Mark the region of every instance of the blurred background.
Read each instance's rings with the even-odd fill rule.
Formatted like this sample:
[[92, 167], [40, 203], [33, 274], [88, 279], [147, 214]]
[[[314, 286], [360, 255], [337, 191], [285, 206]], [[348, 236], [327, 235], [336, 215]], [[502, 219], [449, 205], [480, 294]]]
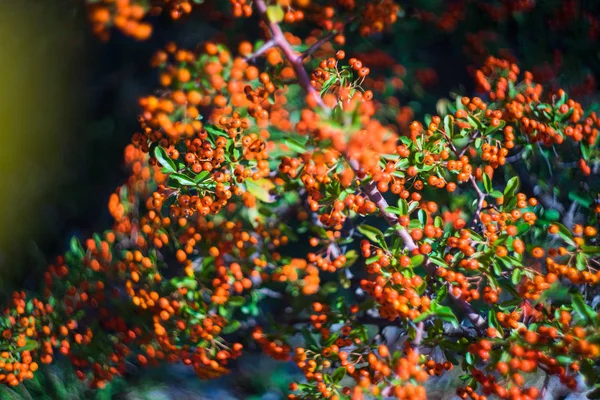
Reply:
[[[49, 263], [66, 249], [71, 236], [85, 238], [110, 226], [111, 219], [106, 206], [109, 194], [127, 177], [122, 165], [123, 150], [137, 128], [137, 97], [154, 91], [158, 77], [149, 65], [151, 54], [171, 40], [188, 49], [218, 36], [234, 45], [240, 38], [224, 36], [224, 25], [233, 23], [223, 14], [215, 12], [214, 3], [226, 10], [228, 2], [220, 1], [206, 4], [181, 21], [174, 22], [166, 17], [153, 18], [154, 32], [149, 40], [139, 43], [114, 31], [109, 42], [102, 42], [90, 33], [83, 0], [1, 0], [0, 6], [0, 297], [6, 299], [14, 288], [39, 289], [41, 274]], [[346, 50], [363, 54], [369, 65], [385, 74], [394, 65], [402, 80], [401, 87], [389, 92], [406, 110], [406, 116], [389, 116], [401, 124], [441, 108], [451, 92], [474, 95], [469, 70], [490, 55], [515, 57], [525, 69], [532, 69], [537, 78], [546, 84], [575, 88], [578, 98], [588, 104], [597, 97], [600, 68], [600, 47], [596, 45], [600, 31], [600, 2], [591, 0], [481, 1], [410, 0], [400, 3], [404, 12], [392, 32], [368, 38], [349, 38]], [[191, 370], [181, 367], [139, 373], [135, 370], [124, 380], [110, 385], [108, 390], [94, 396], [105, 398], [151, 399], [168, 398], [236, 398], [281, 399], [288, 383], [299, 375], [292, 365], [279, 363], [257, 355], [251, 355], [242, 360], [236, 374], [208, 383], [200, 382]], [[59, 364], [19, 393], [1, 389], [0, 398], [92, 398], [90, 394], [76, 384], [69, 370]], [[258, 35], [257, 25], [246, 22], [244, 36]], [[530, 3], [533, 8], [513, 9], [512, 3]]]

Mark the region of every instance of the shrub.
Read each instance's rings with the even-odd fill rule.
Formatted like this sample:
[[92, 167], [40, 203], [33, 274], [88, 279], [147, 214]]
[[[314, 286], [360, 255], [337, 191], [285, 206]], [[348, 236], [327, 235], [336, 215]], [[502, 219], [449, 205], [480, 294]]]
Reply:
[[[170, 43], [151, 60], [159, 71], [160, 89], [140, 99], [140, 127], [124, 154], [132, 176], [110, 196], [108, 208], [115, 221], [113, 228], [82, 243], [73, 238], [70, 249], [47, 269], [41, 296], [15, 292], [2, 318], [0, 381], [13, 387], [32, 377], [38, 368], [62, 354], [71, 361], [78, 377], [97, 389], [124, 372], [127, 360], [141, 366], [168, 362], [188, 364], [203, 379], [225, 374], [246, 349], [258, 348], [277, 360], [293, 360], [305, 375], [305, 381], [291, 384], [289, 398], [359, 398], [368, 397], [426, 398], [425, 381], [458, 367], [465, 371], [456, 393], [462, 398], [538, 398], [544, 389], [527, 383], [533, 372], [558, 377], [569, 389], [576, 389], [581, 375], [589, 387], [597, 381], [600, 335], [596, 296], [599, 277], [598, 116], [559, 88], [543, 86], [512, 60], [490, 56], [472, 73], [480, 97], [457, 95], [420, 121], [409, 122], [413, 111], [400, 106], [393, 93], [403, 87], [403, 69], [390, 57], [347, 54], [346, 41], [391, 30], [402, 10], [394, 1], [230, 0], [234, 18], [247, 18], [263, 29], [265, 40], [243, 41], [233, 51], [223, 43], [209, 42], [192, 51]], [[106, 40], [111, 26], [139, 40], [152, 34], [146, 15], [166, 12], [177, 19], [201, 2], [184, 0], [128, 1], [88, 1], [93, 30]], [[442, 30], [451, 31], [461, 19], [456, 12], [437, 21]], [[435, 71], [423, 69], [414, 74], [424, 86], [435, 79]], [[536, 12], [531, 2], [517, 2], [522, 13]], [[394, 341], [382, 333], [387, 326], [400, 332]], [[294, 28], [304, 39], [282, 28]]]

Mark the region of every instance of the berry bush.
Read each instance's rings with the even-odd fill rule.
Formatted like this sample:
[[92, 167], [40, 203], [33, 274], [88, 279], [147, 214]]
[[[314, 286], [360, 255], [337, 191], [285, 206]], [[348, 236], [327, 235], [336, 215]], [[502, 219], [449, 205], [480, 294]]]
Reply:
[[[293, 361], [305, 378], [290, 385], [288, 399], [428, 398], [427, 385], [457, 367], [461, 372], [455, 395], [463, 399], [536, 399], [546, 395], [551, 377], [571, 391], [587, 391], [590, 398], [599, 398], [600, 340], [600, 235], [600, 152], [595, 77], [598, 61], [589, 55], [600, 30], [593, 6], [573, 1], [474, 1], [296, 0], [86, 0], [91, 29], [103, 41], [115, 34], [146, 40], [159, 13], [182, 21], [195, 13], [223, 20], [221, 37], [188, 50], [170, 42], [149, 61], [158, 70], [157, 90], [139, 99], [139, 127], [123, 153], [131, 177], [107, 199], [114, 226], [84, 241], [72, 239], [69, 250], [48, 267], [38, 293], [15, 291], [0, 318], [0, 382], [13, 387], [32, 379], [41, 365], [67, 359], [78, 378], [99, 392], [131, 364], [148, 367], [174, 362], [188, 366], [203, 380], [234, 371], [242, 354], [261, 352], [279, 361]], [[428, 90], [440, 80], [455, 79], [439, 67], [404, 67], [400, 62], [418, 52], [420, 41], [445, 37], [469, 66], [464, 72], [474, 90], [454, 89], [448, 98], [429, 99]], [[551, 62], [517, 46], [535, 39], [539, 20], [550, 28]], [[479, 28], [486, 18], [494, 22], [496, 30]], [[410, 101], [416, 97], [431, 110], [420, 110]], [[572, 60], [579, 60], [578, 73], [569, 73]], [[543, 385], [531, 383], [542, 374]]]

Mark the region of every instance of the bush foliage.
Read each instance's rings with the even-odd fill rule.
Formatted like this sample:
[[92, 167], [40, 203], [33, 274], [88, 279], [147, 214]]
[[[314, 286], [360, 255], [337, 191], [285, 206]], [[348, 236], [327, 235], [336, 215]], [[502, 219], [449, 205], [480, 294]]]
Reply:
[[[593, 12], [574, 2], [416, 2], [406, 5], [390, 0], [267, 0], [216, 2], [181, 0], [87, 0], [91, 29], [104, 41], [117, 31], [141, 41], [151, 36], [153, 16], [163, 13], [177, 20], [197, 10], [208, 18], [224, 18], [222, 40], [203, 43], [190, 51], [170, 42], [151, 59], [159, 78], [157, 91], [140, 99], [139, 128], [124, 152], [131, 177], [109, 197], [108, 208], [115, 221], [112, 228], [82, 242], [74, 238], [68, 251], [48, 268], [39, 294], [16, 291], [1, 318], [0, 381], [14, 387], [33, 377], [40, 365], [61, 357], [70, 361], [78, 378], [99, 390], [133, 363], [140, 366], [182, 362], [204, 379], [226, 374], [245, 351], [260, 350], [279, 361], [293, 360], [306, 378], [290, 385], [289, 399], [427, 398], [426, 381], [458, 367], [463, 373], [455, 394], [462, 398], [535, 399], [547, 388], [530, 385], [532, 375], [556, 376], [570, 390], [592, 389], [597, 380], [600, 354], [599, 281], [600, 277], [598, 116], [593, 73], [567, 73], [571, 57], [596, 66], [587, 54], [600, 29]], [[449, 36], [454, 40], [466, 37], [463, 57], [478, 64], [469, 68], [476, 94], [458, 88], [447, 98], [430, 102], [427, 92], [445, 72], [429, 67], [404, 68], [398, 58], [410, 58], [423, 38]], [[515, 54], [501, 43], [513, 32], [521, 44], [540, 33], [534, 28], [541, 19], [553, 29], [549, 42], [565, 48], [550, 64], [516, 46]], [[481, 14], [495, 22], [498, 31], [476, 31]], [[411, 107], [410, 98], [419, 98], [432, 114]], [[364, 40], [388, 43], [378, 51]], [[383, 334], [390, 326], [398, 333], [395, 339]], [[533, 73], [519, 66], [519, 52]], [[525, 31], [510, 30], [516, 25], [529, 25]], [[579, 34], [578, 44], [566, 32]]]

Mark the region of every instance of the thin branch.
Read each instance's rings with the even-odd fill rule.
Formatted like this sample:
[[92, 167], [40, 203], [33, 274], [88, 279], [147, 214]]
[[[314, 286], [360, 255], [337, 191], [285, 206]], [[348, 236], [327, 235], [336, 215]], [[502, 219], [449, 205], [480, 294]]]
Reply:
[[470, 147], [471, 144], [480, 133], [479, 130], [475, 130], [470, 139], [469, 140], [468, 144], [466, 145], [458, 155], [459, 158], [463, 156]]
[[306, 50], [301, 54], [301, 58], [304, 59], [312, 55], [324, 44], [333, 38], [337, 33], [336, 31], [332, 31], [323, 37], [313, 44]]
[[485, 199], [485, 193], [484, 193], [480, 190], [474, 177], [471, 174], [470, 179], [470, 181], [476, 192], [478, 196], [478, 201], [476, 209], [469, 227], [473, 228], [476, 224], [477, 220], [481, 221], [480, 214], [482, 210], [484, 201]]
[[347, 26], [357, 18], [353, 16], [345, 21], [340, 29], [333, 30], [320, 39], [306, 50], [302, 53], [301, 58], [304, 59], [310, 56], [316, 52], [321, 46], [330, 40], [339, 33], [344, 31]]
[[506, 157], [505, 162], [506, 163], [510, 164], [516, 161], [520, 160], [525, 152], [525, 148], [523, 147], [522, 147], [518, 149], [516, 153], [510, 156]]
[[276, 42], [273, 39], [266, 41], [257, 51], [245, 57], [246, 62], [252, 62], [262, 55], [267, 51], [272, 48], [276, 46]]
[[260, 14], [267, 24], [272, 36], [272, 41], [274, 41], [275, 45], [281, 49], [285, 57], [290, 63], [300, 84], [308, 94], [309, 96], [313, 97], [324, 110], [328, 110], [318, 92], [311, 84], [310, 79], [302, 63], [302, 57], [295, 53], [277, 22], [270, 20], [267, 14], [267, 6], [264, 0], [255, 0], [255, 4]]
[[408, 251], [412, 251], [418, 248], [406, 228], [399, 224], [396, 215], [390, 213], [385, 211], [388, 206], [387, 202], [383, 197], [381, 193], [377, 188], [375, 182], [371, 181], [363, 186], [370, 200], [374, 202], [380, 210], [380, 214], [384, 217], [389, 224], [396, 227], [396, 232], [403, 241], [405, 247]]
[[424, 322], [422, 321], [417, 324], [416, 329], [416, 333], [415, 338], [412, 343], [414, 350], [418, 357], [420, 350], [419, 348], [420, 346], [424, 336]]

